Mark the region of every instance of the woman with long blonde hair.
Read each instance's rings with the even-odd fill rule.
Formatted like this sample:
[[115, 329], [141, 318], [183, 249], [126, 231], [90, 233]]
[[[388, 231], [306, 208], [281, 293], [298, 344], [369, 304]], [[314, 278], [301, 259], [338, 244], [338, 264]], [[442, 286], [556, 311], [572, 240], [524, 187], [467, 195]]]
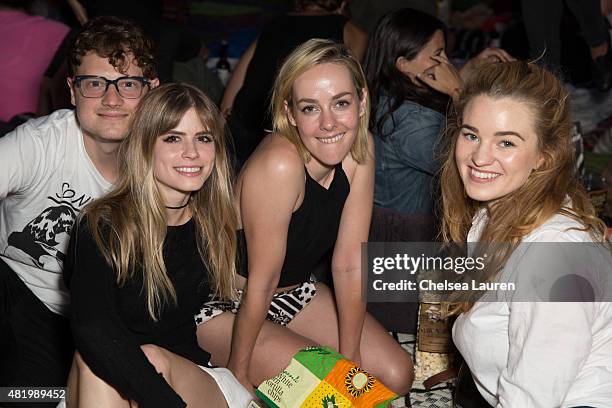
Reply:
[[[216, 364], [227, 366], [247, 388], [279, 373], [289, 364], [293, 355], [304, 346], [320, 344], [331, 346], [360, 365], [398, 394], [404, 394], [410, 389], [413, 376], [411, 358], [378, 322], [366, 313], [362, 297], [361, 244], [367, 240], [372, 208], [374, 164], [372, 139], [368, 132], [369, 102], [365, 77], [358, 62], [345, 46], [328, 40], [312, 39], [296, 48], [287, 58], [279, 71], [273, 91], [272, 113], [275, 132], [267, 136], [246, 163], [237, 180], [236, 205], [240, 208], [239, 235], [245, 254], [239, 268], [240, 301], [229, 305], [214, 301], [206, 304], [198, 315], [198, 340], [203, 347], [211, 350]], [[312, 274], [328, 252], [333, 252], [331, 265], [335, 297], [326, 285], [313, 279]]]
[[[151, 91], [142, 101], [131, 123], [128, 135], [120, 149], [120, 178], [113, 190], [87, 207], [72, 237], [66, 261], [65, 281], [72, 295], [72, 327], [77, 351], [71, 372], [69, 401], [76, 406], [128, 407], [133, 400], [141, 407], [158, 406], [245, 406], [249, 396], [226, 369], [208, 369], [210, 355], [197, 345], [193, 316], [210, 292], [222, 298], [232, 298], [234, 287], [236, 240], [236, 216], [232, 204], [232, 183], [225, 145], [224, 123], [216, 107], [202, 92], [188, 85], [168, 84]], [[228, 378], [232, 386], [219, 387], [216, 382], [220, 378]]]
[[[549, 72], [535, 64], [518, 61], [490, 64], [482, 68], [465, 84], [457, 104], [456, 118], [449, 120], [447, 132], [450, 140], [441, 176], [443, 204], [443, 234], [445, 241], [455, 243], [478, 242], [479, 248], [494, 243], [483, 281], [492, 282], [514, 272], [519, 278], [516, 285], [532, 283], [534, 288], [518, 288], [516, 293], [534, 290], [545, 273], [531, 262], [536, 258], [538, 265], [553, 259], [537, 258], [543, 242], [572, 243], [573, 248], [604, 240], [604, 225], [594, 214], [594, 210], [574, 173], [574, 155], [570, 135], [569, 96], [561, 82]], [[598, 303], [590, 301], [554, 302], [510, 296], [505, 301], [493, 302], [484, 297], [475, 302], [464, 303], [453, 329], [454, 341], [469, 367], [480, 392], [490, 405], [500, 407], [545, 407], [612, 406], [612, 309], [609, 303]], [[601, 265], [609, 270], [609, 261], [604, 251], [599, 253], [604, 261]], [[529, 253], [519, 248], [520, 244], [529, 245]]]

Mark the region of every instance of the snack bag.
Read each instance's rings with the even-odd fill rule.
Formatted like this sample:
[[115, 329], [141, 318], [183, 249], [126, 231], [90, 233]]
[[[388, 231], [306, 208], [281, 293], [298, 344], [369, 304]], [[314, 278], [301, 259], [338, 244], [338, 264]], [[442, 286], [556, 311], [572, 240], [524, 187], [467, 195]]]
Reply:
[[278, 375], [261, 383], [256, 392], [257, 396], [271, 408], [347, 408], [351, 407], [360, 408], [380, 408], [385, 407], [397, 396], [371, 375], [329, 347], [310, 347], [299, 352], [293, 357], [288, 367]]

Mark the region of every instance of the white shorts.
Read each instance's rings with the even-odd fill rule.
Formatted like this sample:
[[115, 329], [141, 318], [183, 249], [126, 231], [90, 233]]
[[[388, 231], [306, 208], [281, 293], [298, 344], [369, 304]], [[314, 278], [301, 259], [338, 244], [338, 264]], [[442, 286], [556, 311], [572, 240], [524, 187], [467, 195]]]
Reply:
[[216, 382], [224, 396], [229, 408], [247, 408], [249, 404], [254, 397], [244, 388], [227, 368], [214, 368], [199, 366], [199, 367], [211, 376]]
[[[211, 376], [216, 382], [224, 396], [229, 408], [247, 408], [254, 397], [242, 386], [228, 369], [224, 368], [214, 368], [199, 366], [199, 367]], [[66, 408], [65, 400], [63, 400], [58, 404], [57, 408]]]

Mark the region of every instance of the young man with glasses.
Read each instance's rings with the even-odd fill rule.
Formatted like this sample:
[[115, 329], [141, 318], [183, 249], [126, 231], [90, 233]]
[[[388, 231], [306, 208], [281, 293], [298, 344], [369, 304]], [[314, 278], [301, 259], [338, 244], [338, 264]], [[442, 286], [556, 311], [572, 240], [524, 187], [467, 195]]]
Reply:
[[64, 386], [74, 352], [68, 318], [69, 297], [62, 281], [62, 267], [71, 229], [81, 208], [107, 191], [118, 177], [117, 150], [126, 133], [129, 121], [141, 98], [149, 89], [158, 85], [151, 44], [140, 29], [129, 22], [113, 17], [101, 17], [88, 22], [74, 40], [69, 56], [69, 76], [67, 80], [75, 110], [59, 110], [48, 116], [32, 120], [0, 139], [0, 386]]

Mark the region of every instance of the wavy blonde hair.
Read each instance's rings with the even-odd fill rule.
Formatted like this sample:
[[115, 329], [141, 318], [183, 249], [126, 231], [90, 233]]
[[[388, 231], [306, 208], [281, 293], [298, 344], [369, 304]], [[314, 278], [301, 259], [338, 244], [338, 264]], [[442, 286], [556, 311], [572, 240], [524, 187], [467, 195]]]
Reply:
[[213, 170], [201, 189], [192, 194], [188, 207], [191, 212], [196, 227], [198, 252], [203, 261], [208, 267], [211, 282], [216, 295], [223, 298], [232, 298], [234, 287], [237, 219], [232, 202], [232, 180], [229, 161], [225, 146], [225, 124], [216, 106], [197, 88], [184, 84], [167, 84], [150, 91], [142, 100], [130, 124], [127, 136], [119, 150], [120, 177], [113, 190], [87, 207], [84, 213], [88, 219], [88, 225], [97, 245], [108, 263], [117, 272], [117, 283], [122, 286], [138, 267], [142, 271], [148, 311], [151, 317], [156, 321], [161, 306], [167, 302], [176, 303], [176, 293], [166, 270], [162, 254], [162, 249], [167, 230], [165, 205], [157, 185], [154, 173], [154, 147], [159, 136], [176, 127], [189, 109], [194, 108], [203, 125], [207, 127], [213, 137], [215, 152], [215, 161]]
[[370, 103], [365, 76], [359, 63], [345, 45], [336, 43], [330, 40], [318, 39], [311, 39], [299, 46], [286, 58], [277, 75], [273, 89], [271, 111], [273, 130], [284, 136], [295, 145], [305, 163], [309, 162], [311, 155], [299, 136], [298, 130], [289, 121], [285, 107], [285, 101], [289, 108], [293, 107], [292, 95], [293, 85], [296, 79], [303, 73], [314, 66], [327, 63], [339, 64], [347, 68], [351, 76], [360, 102], [365, 97], [365, 109], [359, 120], [356, 139], [350, 151], [353, 159], [359, 163], [363, 163], [367, 156], [367, 142], [370, 107]]
[[[605, 226], [596, 216], [591, 202], [575, 176], [575, 153], [571, 140], [571, 124], [568, 94], [561, 82], [551, 73], [535, 64], [521, 61], [504, 63], [493, 63], [482, 66], [464, 86], [454, 115], [448, 121], [445, 133], [449, 140], [440, 177], [443, 208], [442, 237], [445, 242], [465, 243], [474, 217], [483, 204], [467, 196], [455, 159], [455, 149], [466, 105], [477, 96], [485, 95], [494, 99], [509, 98], [526, 105], [533, 114], [541, 161], [538, 167], [532, 171], [524, 185], [487, 207], [488, 221], [479, 240], [486, 245], [490, 243], [503, 243], [490, 258], [484, 279], [492, 280], [524, 237], [557, 213], [563, 214], [577, 221], [584, 227], [579, 230], [589, 232], [595, 241], [603, 241]], [[468, 310], [473, 303], [462, 304], [462, 311]], [[571, 209], [566, 206], [568, 197], [571, 203]]]

